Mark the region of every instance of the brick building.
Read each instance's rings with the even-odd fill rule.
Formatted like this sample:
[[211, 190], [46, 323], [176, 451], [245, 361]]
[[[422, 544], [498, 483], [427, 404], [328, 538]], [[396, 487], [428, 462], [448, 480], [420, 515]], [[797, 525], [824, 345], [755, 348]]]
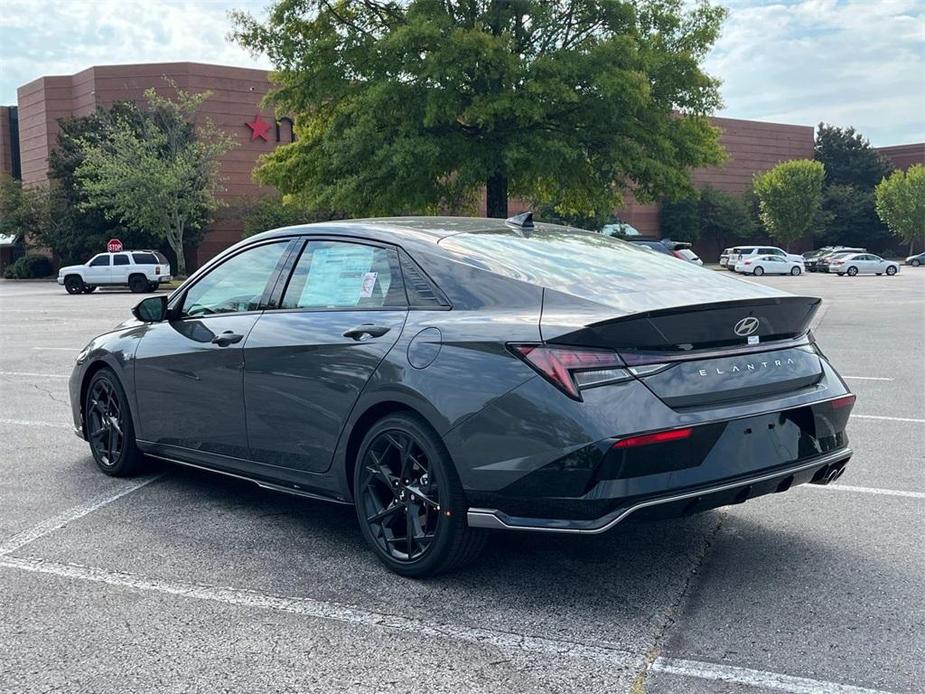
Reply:
[[[18, 107], [0, 107], [0, 170], [21, 178], [25, 184], [40, 184], [48, 179], [48, 157], [56, 141], [58, 118], [89, 115], [98, 107], [108, 107], [117, 101], [129, 100], [142, 101], [145, 88], [154, 87], [162, 94], [171, 94], [165, 76], [182, 89], [195, 92], [208, 90], [213, 92], [200, 113], [238, 140], [239, 146], [224, 155], [221, 166], [226, 190], [221, 196], [227, 201], [269, 193], [252, 181], [251, 173], [259, 156], [292, 139], [291, 120], [275, 121], [271, 112], [258, 104], [270, 88], [267, 72], [260, 70], [184, 62], [155, 64], [95, 66], [69, 76], [44, 76], [18, 88]], [[754, 174], [786, 160], [813, 157], [813, 127], [721, 118], [712, 119], [721, 131], [720, 141], [729, 154], [723, 166], [695, 170], [691, 176], [698, 187], [708, 184], [727, 192], [739, 194], [748, 187]], [[210, 227], [201, 245], [188, 260], [193, 268], [240, 238], [243, 224], [234, 214], [234, 208], [225, 208]], [[642, 205], [628, 195], [625, 207], [618, 212], [619, 217], [648, 236], [659, 237], [659, 213], [657, 205]], [[881, 149], [890, 157], [907, 157], [905, 147]], [[713, 261], [719, 249], [701, 247], [705, 259]], [[512, 202], [512, 209], [519, 210], [520, 203]]]

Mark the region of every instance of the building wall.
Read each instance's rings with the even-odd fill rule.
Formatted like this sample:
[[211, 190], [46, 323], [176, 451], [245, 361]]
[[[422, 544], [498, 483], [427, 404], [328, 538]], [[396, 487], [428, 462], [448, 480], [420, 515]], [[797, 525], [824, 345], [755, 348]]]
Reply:
[[10, 115], [11, 107], [5, 106], [0, 106], [0, 174], [12, 175], [13, 169], [13, 151], [14, 145], [10, 125]]
[[[20, 122], [20, 143], [22, 155], [22, 177], [25, 184], [38, 184], [48, 180], [48, 157], [56, 141], [59, 118], [90, 116], [98, 107], [107, 108], [117, 101], [131, 100], [144, 104], [144, 90], [153, 87], [162, 95], [171, 96], [175, 94], [163, 77], [168, 77], [178, 88], [192, 92], [212, 91], [197, 117], [206, 118], [237, 140], [238, 146], [224, 155], [221, 161], [225, 190], [219, 197], [227, 203], [241, 197], [259, 196], [270, 190], [252, 181], [251, 173], [259, 156], [272, 151], [278, 145], [272, 111], [258, 106], [270, 87], [266, 71], [195, 63], [163, 63], [159, 64], [102, 66], [92, 67], [70, 76], [40, 78], [19, 88]], [[241, 238], [243, 226], [241, 220], [223, 213], [210, 228], [191, 261], [195, 267]], [[246, 123], [253, 122], [257, 114], [270, 125], [267, 140], [255, 138]], [[284, 143], [291, 140], [291, 128], [284, 120], [280, 129], [280, 138]]]
[[925, 142], [921, 143], [916, 143], [876, 148], [878, 151], [889, 159], [897, 169], [905, 170], [914, 164], [920, 164], [925, 165]]

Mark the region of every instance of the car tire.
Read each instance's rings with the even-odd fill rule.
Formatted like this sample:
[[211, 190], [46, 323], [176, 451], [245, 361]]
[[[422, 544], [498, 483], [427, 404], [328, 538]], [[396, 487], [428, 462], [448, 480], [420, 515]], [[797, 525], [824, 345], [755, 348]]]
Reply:
[[149, 293], [157, 290], [159, 286], [159, 283], [155, 282], [148, 281], [147, 290]]
[[915, 259], [910, 262], [911, 267], [912, 266], [915, 267], [919, 267], [921, 263], [921, 261], [917, 259]]
[[84, 285], [82, 292], [82, 293], [87, 294], [93, 293], [97, 288], [97, 286], [88, 285]]
[[847, 275], [853, 277], [857, 275], [858, 271], [857, 267], [853, 266], [849, 266], [846, 271]]
[[442, 441], [425, 420], [411, 413], [399, 413], [384, 417], [367, 432], [359, 448], [354, 471], [353, 487], [356, 513], [364, 539], [383, 564], [399, 575], [420, 578], [459, 568], [475, 559], [485, 544], [486, 533], [468, 527], [466, 518], [467, 502], [454, 465]]
[[793, 276], [799, 276], [802, 272], [801, 268], [799, 266], [795, 266], [791, 269], [790, 274]]
[[129, 279], [129, 287], [132, 293], [143, 293], [148, 291], [148, 280], [142, 275], [136, 275], [131, 276]]
[[82, 279], [76, 275], [70, 275], [64, 279], [64, 284], [66, 291], [70, 294], [75, 295], [83, 293], [84, 287], [85, 286]]
[[755, 267], [752, 274], [755, 276], [762, 276], [764, 273], [763, 267], [758, 266], [756, 267]]
[[889, 276], [894, 276], [897, 272], [897, 268], [894, 266], [888, 266], [886, 269], [886, 274]]
[[146, 461], [144, 455], [137, 447], [129, 401], [115, 373], [107, 367], [99, 370], [92, 377], [86, 389], [83, 406], [83, 413], [87, 438], [94, 460], [101, 471], [108, 475], [116, 477], [132, 476], [144, 470]]

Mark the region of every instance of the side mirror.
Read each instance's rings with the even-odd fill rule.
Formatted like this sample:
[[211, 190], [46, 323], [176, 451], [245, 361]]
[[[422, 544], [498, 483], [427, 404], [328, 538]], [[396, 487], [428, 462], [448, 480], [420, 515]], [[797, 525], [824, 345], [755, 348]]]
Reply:
[[132, 313], [137, 320], [147, 323], [164, 321], [167, 316], [167, 295], [160, 295], [144, 299], [132, 308]]

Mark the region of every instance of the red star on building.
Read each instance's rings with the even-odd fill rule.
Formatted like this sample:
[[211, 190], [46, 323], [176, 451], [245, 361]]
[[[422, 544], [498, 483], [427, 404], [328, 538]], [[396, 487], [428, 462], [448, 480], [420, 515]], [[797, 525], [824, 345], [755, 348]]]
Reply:
[[251, 130], [251, 136], [250, 140], [253, 141], [259, 137], [268, 142], [269, 138], [267, 137], [271, 124], [263, 119], [258, 113], [252, 122], [247, 122], [246, 124]]

